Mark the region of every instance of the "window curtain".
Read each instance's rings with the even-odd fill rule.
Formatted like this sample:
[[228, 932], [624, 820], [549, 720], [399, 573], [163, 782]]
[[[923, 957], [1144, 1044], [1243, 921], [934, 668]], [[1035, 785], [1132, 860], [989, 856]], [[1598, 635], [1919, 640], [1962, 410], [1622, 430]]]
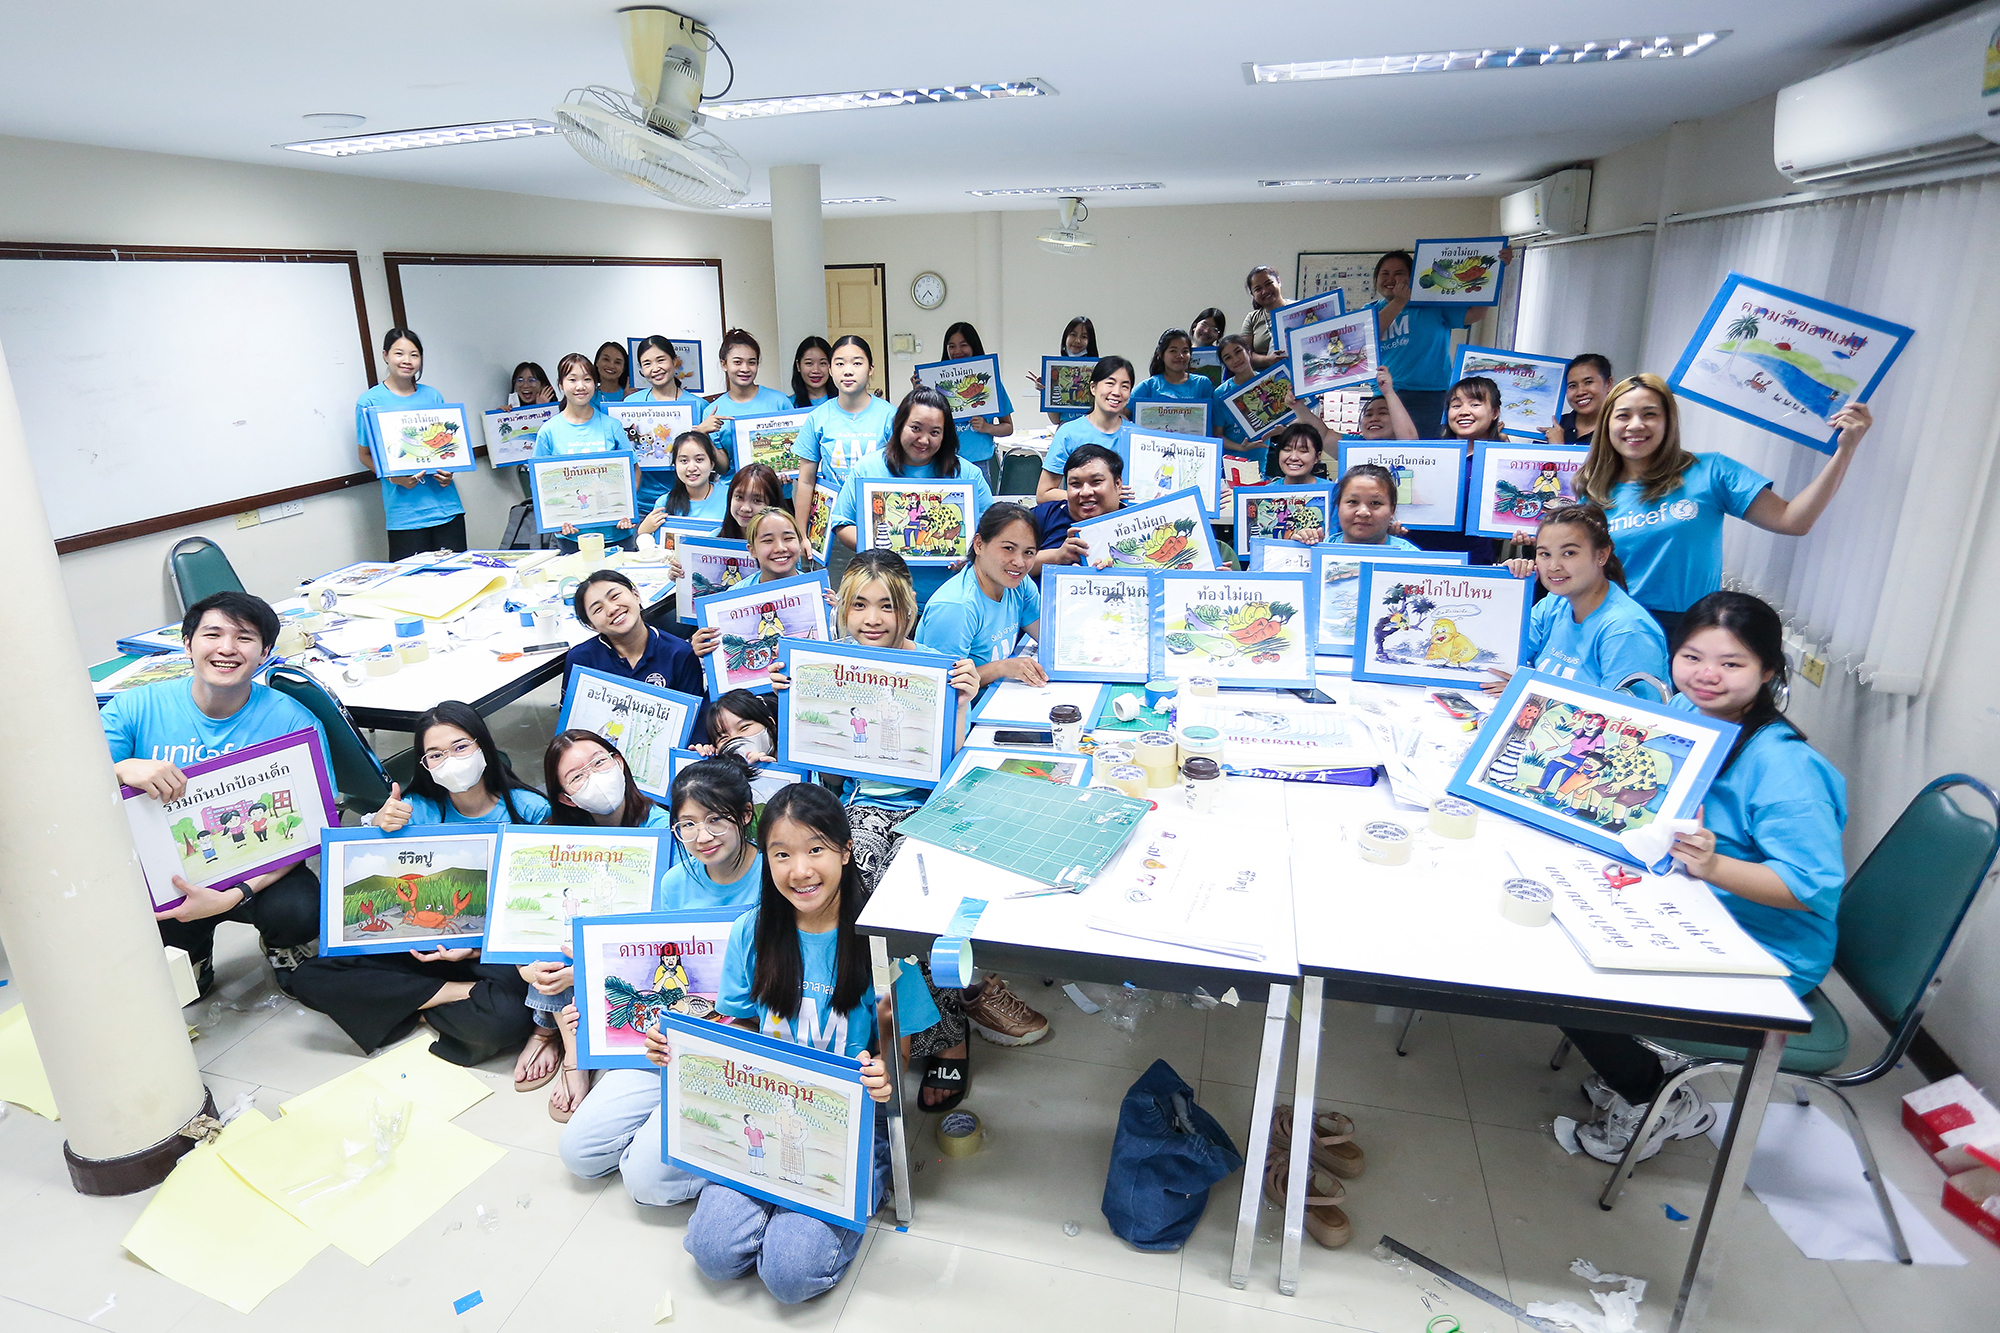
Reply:
[[1610, 358], [1618, 377], [1638, 369], [1653, 243], [1650, 230], [1596, 239], [1587, 239], [1527, 247], [1518, 265], [1521, 277], [1512, 340], [1502, 344], [1516, 350], [1566, 358], [1586, 352], [1598, 352]]

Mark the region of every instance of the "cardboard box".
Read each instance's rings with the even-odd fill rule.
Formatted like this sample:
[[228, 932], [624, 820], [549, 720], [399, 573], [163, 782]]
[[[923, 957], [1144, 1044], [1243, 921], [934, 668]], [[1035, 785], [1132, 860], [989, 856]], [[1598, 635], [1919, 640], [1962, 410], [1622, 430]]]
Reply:
[[163, 946], [171, 979], [175, 990], [177, 1003], [184, 1007], [194, 1003], [199, 997], [199, 990], [189, 955], [183, 950], [175, 946]]
[[1902, 1125], [1949, 1175], [1959, 1173], [1980, 1165], [1966, 1150], [1971, 1144], [1991, 1148], [2000, 1145], [2000, 1111], [1962, 1075], [1955, 1075], [1908, 1094], [1903, 1100]]
[[2000, 1172], [1986, 1165], [1948, 1177], [1944, 1186], [1942, 1202], [1944, 1209], [1994, 1244], [2000, 1245], [2000, 1215], [1985, 1210], [1986, 1202], [2000, 1197]]

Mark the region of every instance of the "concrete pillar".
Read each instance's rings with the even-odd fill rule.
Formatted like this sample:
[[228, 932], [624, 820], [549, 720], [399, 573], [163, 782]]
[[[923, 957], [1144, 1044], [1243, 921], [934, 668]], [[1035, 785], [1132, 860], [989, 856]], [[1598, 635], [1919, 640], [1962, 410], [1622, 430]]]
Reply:
[[975, 325], [980, 334], [985, 352], [1004, 359], [1001, 215], [996, 210], [975, 214]]
[[827, 334], [820, 170], [818, 165], [773, 166], [769, 172], [774, 279], [779, 347], [766, 351], [765, 381], [789, 387], [793, 352], [804, 337]]
[[158, 1184], [193, 1142], [177, 1133], [204, 1109], [206, 1096], [171, 982], [80, 651], [9, 374], [0, 348], [0, 493], [12, 498], [9, 576], [0, 582], [0, 606], [15, 629], [0, 637], [0, 933], [67, 1133], [65, 1153], [74, 1187], [85, 1194], [128, 1194]]

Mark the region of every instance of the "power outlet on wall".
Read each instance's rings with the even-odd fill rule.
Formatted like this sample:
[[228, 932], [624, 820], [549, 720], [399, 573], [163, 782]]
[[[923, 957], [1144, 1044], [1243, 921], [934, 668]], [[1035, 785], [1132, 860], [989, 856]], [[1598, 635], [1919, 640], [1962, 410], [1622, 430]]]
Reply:
[[257, 511], [258, 522], [269, 522], [284, 518], [300, 516], [304, 513], [304, 505], [302, 500], [291, 500], [277, 505], [266, 506]]
[[907, 333], [892, 334], [891, 345], [892, 354], [901, 355], [915, 355], [918, 349], [915, 335]]

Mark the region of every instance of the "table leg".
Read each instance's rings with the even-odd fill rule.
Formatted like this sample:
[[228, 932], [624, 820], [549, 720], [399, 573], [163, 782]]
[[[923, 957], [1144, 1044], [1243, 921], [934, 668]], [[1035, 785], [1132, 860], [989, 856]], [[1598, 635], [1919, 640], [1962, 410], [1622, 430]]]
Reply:
[[885, 1001], [879, 1041], [889, 1077], [889, 1097], [886, 1108], [889, 1129], [892, 1183], [896, 1218], [899, 1224], [908, 1224], [914, 1215], [909, 1181], [911, 1176], [903, 1102], [905, 1069], [901, 1046], [900, 1022], [896, 1007], [892, 965], [887, 952], [886, 940], [880, 936], [869, 936], [871, 962], [876, 991]]
[[1233, 1288], [1245, 1288], [1253, 1260], [1257, 1220], [1261, 1208], [1263, 1167], [1267, 1155], [1271, 1121], [1286, 1032], [1290, 986], [1274, 983], [1269, 989], [1242, 1184], [1230, 1278]]
[[1314, 1119], [1317, 1062], [1322, 1020], [1323, 979], [1309, 974], [1303, 981], [1301, 1023], [1295, 1080], [1293, 1126], [1279, 1276], [1279, 1294], [1296, 1295], [1301, 1262], [1305, 1200], [1307, 1195]]
[[1695, 1333], [1705, 1318], [1727, 1246], [1711, 1242], [1726, 1241], [1731, 1215], [1742, 1206], [1741, 1196], [1786, 1041], [1785, 1033], [1770, 1030], [1747, 1053], [1737, 1085], [1732, 1117], [1717, 1155], [1668, 1333]]

